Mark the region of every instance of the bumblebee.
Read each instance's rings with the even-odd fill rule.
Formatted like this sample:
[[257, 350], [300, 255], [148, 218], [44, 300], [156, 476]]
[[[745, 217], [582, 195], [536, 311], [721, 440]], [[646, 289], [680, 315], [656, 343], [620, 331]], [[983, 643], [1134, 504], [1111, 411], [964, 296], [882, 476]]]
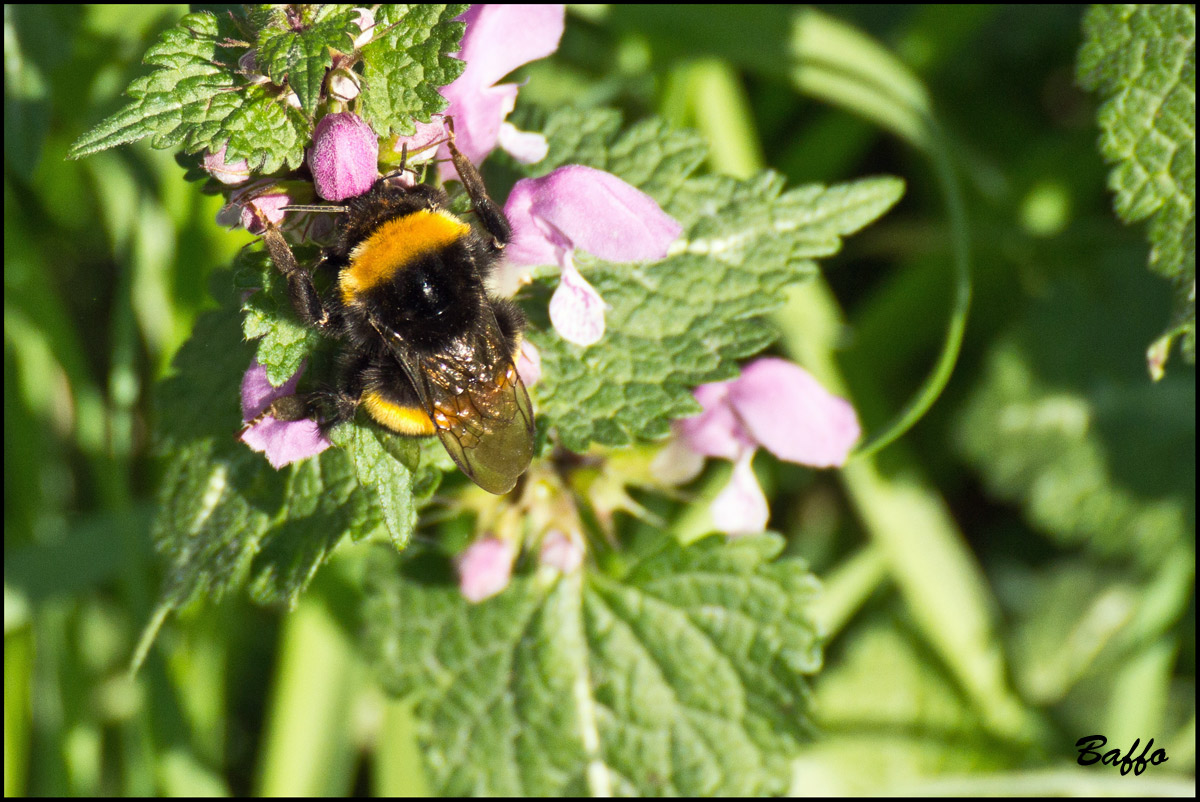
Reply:
[[452, 459], [471, 480], [493, 494], [509, 492], [532, 460], [534, 425], [530, 398], [514, 366], [525, 324], [524, 316], [513, 302], [489, 296], [483, 282], [498, 263], [512, 230], [501, 209], [489, 197], [477, 169], [455, 148], [452, 130], [448, 142], [450, 154], [484, 232], [478, 231], [450, 212], [446, 191], [429, 185], [404, 186], [385, 176], [365, 193], [345, 202], [335, 245], [325, 251], [317, 265], [337, 270], [333, 289], [323, 299], [315, 288], [310, 271], [299, 265], [279, 230], [269, 225], [263, 237], [270, 257], [287, 281], [291, 302], [300, 319], [340, 343], [335, 387], [277, 401], [267, 412], [280, 421], [316, 417], [324, 430], [354, 417], [360, 405], [376, 423], [402, 436], [438, 436]]

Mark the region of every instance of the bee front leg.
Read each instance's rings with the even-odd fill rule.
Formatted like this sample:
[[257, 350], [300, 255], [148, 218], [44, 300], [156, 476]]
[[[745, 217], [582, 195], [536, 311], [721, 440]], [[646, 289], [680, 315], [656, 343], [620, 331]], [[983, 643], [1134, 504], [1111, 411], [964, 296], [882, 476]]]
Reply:
[[511, 227], [501, 208], [490, 198], [478, 169], [456, 148], [452, 120], [447, 118], [447, 125], [449, 132], [447, 144], [452, 160], [481, 223], [491, 236], [491, 249], [498, 254], [507, 245], [511, 238]]
[[331, 318], [314, 285], [310, 272], [299, 265], [281, 232], [276, 226], [268, 223], [262, 238], [274, 265], [287, 279], [290, 299], [294, 309], [302, 321], [327, 334], [331, 333]]

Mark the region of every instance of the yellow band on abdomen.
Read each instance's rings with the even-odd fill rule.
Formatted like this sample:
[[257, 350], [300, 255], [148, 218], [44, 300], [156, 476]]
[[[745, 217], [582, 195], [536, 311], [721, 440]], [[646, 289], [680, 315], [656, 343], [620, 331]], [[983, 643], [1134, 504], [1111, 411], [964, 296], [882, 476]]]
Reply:
[[396, 433], [411, 436], [421, 436], [434, 435], [436, 431], [433, 423], [427, 414], [420, 408], [402, 406], [387, 400], [377, 393], [368, 391], [364, 393], [361, 400], [369, 415], [382, 426]]

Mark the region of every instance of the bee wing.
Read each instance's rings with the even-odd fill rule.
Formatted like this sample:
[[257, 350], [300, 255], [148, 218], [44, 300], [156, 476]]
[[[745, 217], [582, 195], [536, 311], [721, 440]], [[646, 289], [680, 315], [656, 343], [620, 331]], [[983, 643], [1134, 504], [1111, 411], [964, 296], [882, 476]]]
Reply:
[[528, 467], [532, 458], [534, 427], [531, 403], [490, 309], [485, 309], [483, 324], [469, 330], [433, 355], [418, 354], [394, 332], [376, 326], [408, 374], [446, 450], [465, 474], [483, 489], [496, 494], [508, 493]]

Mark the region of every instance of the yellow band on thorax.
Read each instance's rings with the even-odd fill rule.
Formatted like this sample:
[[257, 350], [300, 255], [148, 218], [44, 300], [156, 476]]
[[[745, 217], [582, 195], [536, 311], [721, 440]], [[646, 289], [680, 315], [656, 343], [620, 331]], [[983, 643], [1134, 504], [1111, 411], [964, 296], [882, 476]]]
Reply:
[[448, 212], [437, 210], [422, 210], [382, 223], [371, 235], [352, 250], [349, 265], [340, 272], [339, 286], [344, 304], [351, 305], [361, 293], [390, 280], [396, 272], [410, 264], [418, 257], [445, 247], [464, 237], [471, 227]]

